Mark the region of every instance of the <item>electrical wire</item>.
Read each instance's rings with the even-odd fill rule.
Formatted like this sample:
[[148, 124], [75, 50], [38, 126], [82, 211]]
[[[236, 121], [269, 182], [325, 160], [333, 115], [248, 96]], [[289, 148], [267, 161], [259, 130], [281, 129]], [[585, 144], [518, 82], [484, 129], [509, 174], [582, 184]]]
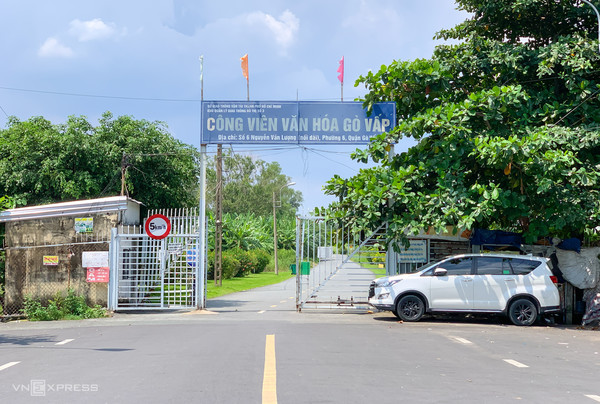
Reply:
[[199, 103], [202, 101], [199, 99], [186, 99], [164, 98], [138, 97], [118, 96], [91, 94], [75, 93], [63, 92], [27, 89], [10, 87], [0, 86], [0, 89], [5, 90], [13, 91], [34, 93], [54, 95], [94, 98], [113, 99], [131, 100], [138, 101], [149, 101], [172, 102], [184, 102]]
[[[202, 99], [190, 99], [168, 98], [146, 97], [117, 96], [111, 95], [76, 93], [58, 91], [40, 90], [21, 88], [0, 86], [0, 90], [34, 93], [52, 95], [95, 98], [131, 100], [136, 101], [147, 101], [170, 102], [179, 102], [200, 103]], [[307, 99], [302, 101], [337, 101], [337, 98], [316, 98], [314, 99]], [[254, 100], [254, 102], [260, 102], [260, 100]]]

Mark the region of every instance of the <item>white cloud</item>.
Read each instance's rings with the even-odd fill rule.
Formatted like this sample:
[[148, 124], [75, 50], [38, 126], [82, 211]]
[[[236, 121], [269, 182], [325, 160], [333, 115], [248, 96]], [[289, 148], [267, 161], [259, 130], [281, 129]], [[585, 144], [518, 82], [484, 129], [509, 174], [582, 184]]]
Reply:
[[117, 34], [117, 30], [115, 24], [111, 23], [107, 24], [97, 17], [96, 19], [86, 21], [82, 21], [78, 19], [71, 21], [69, 32], [72, 35], [77, 37], [80, 42], [109, 38]]
[[44, 43], [38, 50], [38, 55], [41, 57], [58, 57], [69, 58], [74, 56], [74, 53], [72, 49], [62, 44], [54, 37], [49, 37]]
[[290, 10], [285, 10], [278, 19], [269, 14], [261, 12], [254, 12], [248, 15], [248, 20], [249, 24], [260, 24], [265, 26], [274, 36], [276, 42], [283, 47], [284, 51], [292, 44], [299, 29], [299, 20]]

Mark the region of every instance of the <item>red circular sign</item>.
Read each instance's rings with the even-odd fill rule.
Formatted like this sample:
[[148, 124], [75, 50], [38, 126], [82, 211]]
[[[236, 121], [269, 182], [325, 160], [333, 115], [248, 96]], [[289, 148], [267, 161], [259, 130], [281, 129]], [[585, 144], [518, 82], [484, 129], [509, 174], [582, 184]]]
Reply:
[[164, 238], [168, 236], [171, 230], [171, 224], [169, 219], [165, 216], [161, 214], [154, 214], [147, 219], [145, 223], [145, 230], [149, 237], [159, 240]]

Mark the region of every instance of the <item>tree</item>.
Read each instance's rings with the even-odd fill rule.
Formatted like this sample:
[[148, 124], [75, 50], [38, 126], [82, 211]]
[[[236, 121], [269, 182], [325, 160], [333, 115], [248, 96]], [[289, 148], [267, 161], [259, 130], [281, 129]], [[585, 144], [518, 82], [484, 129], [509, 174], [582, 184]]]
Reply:
[[184, 144], [173, 138], [162, 123], [139, 120], [126, 116], [115, 118], [108, 112], [101, 117], [98, 127], [92, 126], [85, 117], [69, 117], [65, 124], [55, 125], [42, 117], [34, 117], [22, 122], [11, 116], [7, 129], [0, 131], [0, 194], [12, 195], [18, 205], [30, 205], [119, 194], [121, 190], [121, 168], [126, 168], [125, 180], [127, 193], [150, 208], [171, 208], [196, 206], [198, 191], [198, 152], [192, 147]]
[[[277, 201], [281, 201], [281, 207], [277, 208], [278, 215], [295, 217], [295, 213], [302, 201], [302, 192], [284, 186], [290, 182], [290, 178], [281, 172], [281, 166], [276, 162], [269, 163], [262, 160], [226, 151], [223, 154], [223, 213], [252, 214], [259, 216], [268, 216], [272, 214], [273, 203], [272, 196], [275, 191]], [[216, 187], [216, 177], [214, 167], [217, 158], [213, 158], [207, 174], [209, 194], [208, 200], [214, 201], [214, 191]]]
[[[367, 150], [358, 150], [352, 155], [357, 161], [378, 161], [380, 166], [362, 170], [354, 177], [345, 180], [337, 176], [327, 183], [326, 193], [340, 197], [340, 201], [330, 206], [331, 215], [344, 219], [359, 229], [371, 228], [388, 221], [390, 235], [406, 240], [405, 233], [433, 227], [439, 231], [446, 227], [465, 228], [481, 227], [521, 232], [529, 242], [551, 235], [566, 237], [591, 232], [600, 224], [600, 140], [598, 128], [600, 121], [600, 59], [596, 40], [597, 24], [593, 11], [580, 3], [560, 0], [458, 0], [458, 8], [472, 13], [473, 17], [451, 29], [439, 31], [436, 38], [454, 40], [457, 44], [438, 45], [429, 60], [397, 61], [359, 78], [355, 85], [364, 84], [368, 91], [364, 101], [367, 108], [375, 102], [394, 100], [397, 106], [398, 127], [373, 139]], [[390, 156], [387, 150], [405, 136], [419, 141], [406, 152]]]

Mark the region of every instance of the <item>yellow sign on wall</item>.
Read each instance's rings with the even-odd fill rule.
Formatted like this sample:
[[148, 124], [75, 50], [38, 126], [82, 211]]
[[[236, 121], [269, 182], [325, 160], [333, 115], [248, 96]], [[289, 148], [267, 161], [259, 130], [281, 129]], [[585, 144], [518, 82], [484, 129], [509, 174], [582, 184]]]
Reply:
[[59, 263], [59, 257], [57, 256], [43, 256], [43, 265], [54, 266], [58, 265]]

